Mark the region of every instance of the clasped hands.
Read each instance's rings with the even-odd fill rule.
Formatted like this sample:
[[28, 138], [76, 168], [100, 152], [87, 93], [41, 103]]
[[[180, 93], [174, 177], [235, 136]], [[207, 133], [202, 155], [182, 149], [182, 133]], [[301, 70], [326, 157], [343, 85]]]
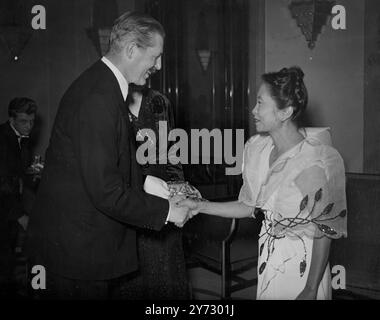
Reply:
[[180, 228], [184, 226], [186, 222], [199, 213], [200, 209], [197, 201], [190, 198], [188, 198], [184, 195], [175, 195], [169, 199], [170, 207], [168, 221], [173, 222], [176, 226]]
[[199, 213], [199, 204], [196, 200], [186, 197], [186, 195], [179, 195], [179, 194], [172, 196], [168, 186], [166, 182], [159, 178], [152, 176], [148, 175], [145, 180], [144, 187], [144, 192], [169, 200], [169, 213], [167, 219], [168, 222], [172, 222], [178, 227], [182, 228], [187, 221]]

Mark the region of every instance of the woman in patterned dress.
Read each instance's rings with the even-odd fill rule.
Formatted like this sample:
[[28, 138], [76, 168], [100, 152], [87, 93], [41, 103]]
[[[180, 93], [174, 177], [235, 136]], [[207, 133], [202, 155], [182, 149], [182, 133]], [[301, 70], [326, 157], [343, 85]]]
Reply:
[[254, 217], [259, 210], [264, 213], [259, 243], [257, 299], [331, 299], [331, 276], [328, 261], [331, 240], [347, 235], [346, 226], [347, 213], [346, 208], [344, 163], [340, 155], [330, 144], [329, 129], [318, 129], [314, 128], [300, 129], [295, 121], [306, 108], [308, 97], [306, 88], [303, 81], [304, 74], [299, 67], [284, 68], [278, 72], [264, 74], [253, 113], [258, 134], [250, 138], [245, 147], [243, 158], [243, 184], [237, 201], [226, 203], [198, 202], [187, 199], [181, 203], [193, 209], [193, 215], [199, 212], [232, 218]]

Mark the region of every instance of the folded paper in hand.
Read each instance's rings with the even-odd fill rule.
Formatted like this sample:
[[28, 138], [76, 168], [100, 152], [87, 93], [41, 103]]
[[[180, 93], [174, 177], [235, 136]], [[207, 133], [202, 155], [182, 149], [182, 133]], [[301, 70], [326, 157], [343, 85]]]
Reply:
[[148, 175], [145, 180], [144, 185], [144, 190], [146, 193], [166, 199], [168, 199], [170, 195], [170, 192], [168, 186], [165, 181], [157, 177], [152, 176]]

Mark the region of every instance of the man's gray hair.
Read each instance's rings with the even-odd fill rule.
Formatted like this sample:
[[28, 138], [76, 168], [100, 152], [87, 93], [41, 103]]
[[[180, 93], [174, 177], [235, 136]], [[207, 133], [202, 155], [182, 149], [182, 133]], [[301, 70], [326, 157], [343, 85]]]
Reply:
[[124, 48], [127, 43], [134, 42], [139, 46], [145, 48], [154, 46], [153, 39], [154, 34], [156, 33], [160, 34], [164, 39], [165, 33], [163, 26], [156, 20], [147, 14], [136, 12], [126, 12], [115, 21], [110, 36], [110, 50], [114, 52], [120, 52]]

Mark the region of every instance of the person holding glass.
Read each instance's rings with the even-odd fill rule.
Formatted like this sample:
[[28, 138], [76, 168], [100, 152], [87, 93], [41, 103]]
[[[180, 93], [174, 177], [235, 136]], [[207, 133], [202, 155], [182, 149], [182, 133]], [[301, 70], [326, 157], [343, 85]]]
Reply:
[[[0, 296], [4, 295], [8, 296], [14, 294], [15, 281], [13, 274], [16, 261], [16, 254], [21, 252], [26, 229], [28, 224], [30, 211], [34, 198], [34, 193], [38, 183], [32, 178], [29, 171], [32, 165], [33, 139], [32, 135], [33, 131], [38, 107], [35, 101], [26, 97], [16, 97], [11, 100], [8, 107], [8, 121], [0, 125]], [[42, 170], [42, 164], [37, 164], [34, 168], [34, 173], [39, 174]]]

